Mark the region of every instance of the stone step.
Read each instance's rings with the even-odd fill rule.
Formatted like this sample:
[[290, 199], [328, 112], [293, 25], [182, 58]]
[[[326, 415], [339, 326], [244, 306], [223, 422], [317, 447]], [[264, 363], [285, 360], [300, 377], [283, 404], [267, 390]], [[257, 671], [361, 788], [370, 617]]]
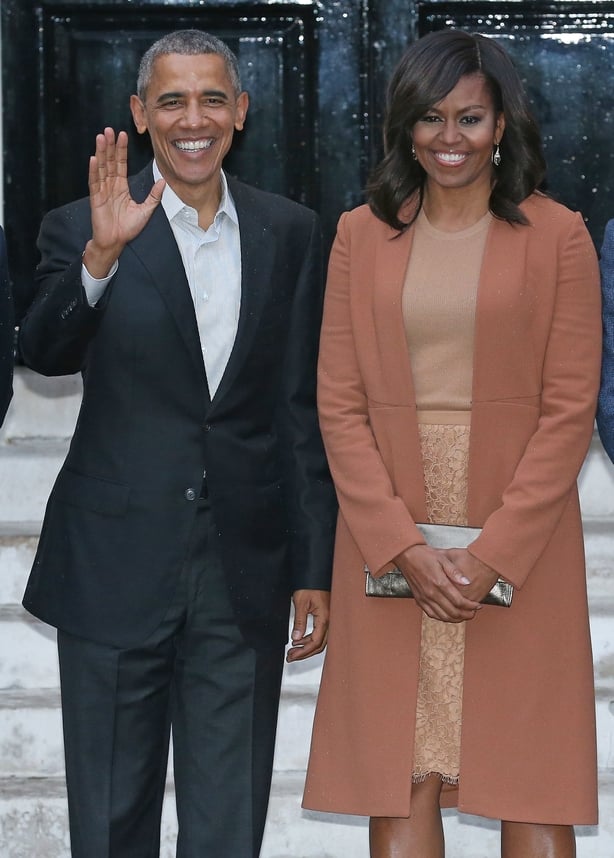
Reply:
[[[34, 689], [9, 689], [0, 691], [0, 771], [4, 776], [23, 777], [55, 776], [63, 773], [62, 732], [59, 693], [57, 687]], [[306, 767], [318, 685], [295, 688], [285, 682], [282, 687], [274, 768], [277, 772], [303, 771]], [[596, 690], [598, 765], [600, 770], [614, 772], [614, 684], [598, 680]]]
[[[303, 784], [303, 773], [295, 772], [274, 775], [269, 810], [261, 858], [368, 858], [368, 821], [361, 817], [347, 817], [303, 811], [300, 807]], [[6, 858], [70, 858], [66, 816], [64, 782], [59, 778], [43, 779], [5, 779], [0, 782], [0, 856]], [[443, 813], [445, 834], [450, 858], [491, 858], [499, 853], [499, 826], [496, 822], [448, 810]], [[614, 776], [603, 774], [600, 779], [600, 807], [601, 823], [599, 827], [582, 827], [577, 829], [577, 858], [610, 858], [614, 853]], [[175, 858], [176, 819], [173, 806], [173, 788], [169, 783], [164, 805], [160, 858]]]
[[68, 449], [68, 441], [43, 439], [7, 444], [0, 444], [0, 483], [2, 487], [0, 498], [0, 519], [5, 529], [10, 522], [18, 525], [24, 521], [41, 522], [49, 494]]
[[40, 527], [38, 523], [20, 523], [0, 524], [0, 605], [21, 602], [26, 581], [34, 558]]
[[15, 368], [13, 399], [0, 434], [0, 439], [7, 443], [28, 439], [67, 439], [72, 435], [79, 410], [82, 390], [81, 377], [77, 375], [48, 378], [37, 374], [22, 366]]
[[[0, 690], [0, 771], [4, 777], [46, 777], [60, 775], [64, 772], [62, 730], [59, 688], [55, 685], [51, 687], [27, 688], [11, 688]], [[274, 768], [279, 771], [304, 770], [307, 762], [315, 702], [317, 693], [317, 685], [297, 689], [284, 682], [281, 696]]]
[[59, 688], [55, 629], [37, 620], [26, 612], [20, 605], [0, 606], [0, 689], [11, 690], [32, 691], [38, 688]]
[[588, 520], [592, 517], [607, 518], [611, 523], [614, 519], [614, 467], [607, 456], [595, 430], [588, 454], [579, 478], [579, 485], [580, 499], [583, 517]]

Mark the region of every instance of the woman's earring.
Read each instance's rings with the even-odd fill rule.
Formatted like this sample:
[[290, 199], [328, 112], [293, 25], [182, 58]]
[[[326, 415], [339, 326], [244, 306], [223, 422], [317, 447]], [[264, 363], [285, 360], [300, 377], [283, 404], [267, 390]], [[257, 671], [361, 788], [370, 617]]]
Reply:
[[412, 142], [411, 151], [412, 159], [415, 160], [417, 160], [417, 156], [415, 150], [414, 144]]
[[502, 161], [502, 158], [500, 153], [499, 144], [495, 144], [495, 148], [492, 154], [492, 162], [495, 167], [499, 167]]

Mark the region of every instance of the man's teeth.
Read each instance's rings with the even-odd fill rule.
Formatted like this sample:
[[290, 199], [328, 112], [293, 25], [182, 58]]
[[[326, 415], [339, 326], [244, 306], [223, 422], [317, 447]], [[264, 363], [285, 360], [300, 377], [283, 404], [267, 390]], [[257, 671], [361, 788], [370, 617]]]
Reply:
[[181, 150], [188, 151], [197, 151], [210, 148], [213, 143], [213, 139], [206, 139], [208, 140], [188, 141], [175, 141], [174, 145]]

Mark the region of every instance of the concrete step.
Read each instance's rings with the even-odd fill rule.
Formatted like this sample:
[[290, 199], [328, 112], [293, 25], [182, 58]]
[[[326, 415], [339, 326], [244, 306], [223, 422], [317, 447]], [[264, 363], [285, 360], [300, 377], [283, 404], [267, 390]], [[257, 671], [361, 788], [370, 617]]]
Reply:
[[[365, 818], [313, 813], [300, 809], [304, 775], [297, 773], [275, 774], [272, 788], [270, 805], [261, 858], [368, 858], [368, 824]], [[6, 779], [0, 782], [0, 855], [4, 858], [69, 858], [64, 785], [60, 778], [44, 779]], [[448, 810], [443, 812], [448, 858], [492, 858], [499, 853], [499, 823]], [[577, 828], [577, 858], [610, 858], [614, 853], [614, 776], [602, 775], [600, 783], [601, 823], [597, 828]], [[172, 785], [168, 785], [164, 810], [160, 858], [173, 858], [176, 829]]]
[[80, 404], [82, 387], [81, 377], [77, 375], [49, 378], [37, 374], [22, 366], [15, 369], [13, 399], [0, 434], [0, 440], [9, 443], [26, 439], [66, 439], [72, 436]]
[[45, 439], [6, 444], [0, 444], [0, 482], [2, 489], [0, 500], [0, 518], [5, 528], [10, 522], [18, 525], [22, 522], [41, 522], [49, 494], [68, 449], [68, 440]]
[[[0, 691], [0, 771], [3, 777], [46, 777], [62, 775], [64, 770], [62, 729], [59, 691], [57, 687], [30, 689], [6, 689]], [[277, 772], [300, 771], [306, 769], [317, 687], [298, 690], [283, 686], [281, 698], [275, 760], [275, 768]]]
[[593, 517], [607, 518], [612, 522], [614, 518], [614, 467], [607, 456], [595, 430], [588, 454], [579, 478], [580, 499], [583, 517], [588, 520]]
[[[8, 689], [0, 691], [0, 772], [7, 777], [32, 777], [61, 775], [63, 771], [62, 731], [59, 692], [57, 686], [37, 689]], [[282, 688], [274, 766], [277, 772], [304, 771], [307, 763], [314, 709], [317, 695], [317, 686], [293, 687], [285, 682]], [[598, 764], [600, 770], [614, 772], [614, 683], [598, 681], [596, 689]]]
[[55, 629], [40, 622], [30, 615], [19, 605], [0, 606], [0, 689], [29, 692], [40, 688], [45, 689], [59, 687]]

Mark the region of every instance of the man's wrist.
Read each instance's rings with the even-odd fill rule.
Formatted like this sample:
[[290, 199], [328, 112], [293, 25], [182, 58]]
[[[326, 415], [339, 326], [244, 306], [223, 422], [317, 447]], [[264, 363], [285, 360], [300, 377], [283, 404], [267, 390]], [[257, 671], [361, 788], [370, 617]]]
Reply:
[[82, 258], [83, 264], [91, 277], [97, 280], [101, 280], [109, 276], [119, 257], [121, 250], [117, 249], [102, 250], [96, 246], [92, 239], [86, 245]]

